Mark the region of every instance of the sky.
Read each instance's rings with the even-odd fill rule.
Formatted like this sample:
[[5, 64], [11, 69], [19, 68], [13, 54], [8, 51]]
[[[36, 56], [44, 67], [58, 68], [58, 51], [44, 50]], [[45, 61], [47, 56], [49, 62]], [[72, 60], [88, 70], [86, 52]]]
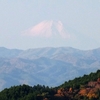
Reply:
[[[50, 46], [56, 47], [61, 46], [68, 46], [76, 48], [85, 50], [90, 49], [94, 49], [100, 47], [100, 0], [0, 0], [0, 47], [4, 47], [12, 49], [23, 49], [36, 48]], [[72, 35], [71, 39], [67, 41], [68, 40], [61, 40], [57, 38], [51, 39], [46, 38], [34, 37], [34, 35], [29, 36], [23, 35], [23, 32], [36, 25], [46, 20], [60, 20], [63, 24], [63, 25], [68, 32], [68, 33]]]

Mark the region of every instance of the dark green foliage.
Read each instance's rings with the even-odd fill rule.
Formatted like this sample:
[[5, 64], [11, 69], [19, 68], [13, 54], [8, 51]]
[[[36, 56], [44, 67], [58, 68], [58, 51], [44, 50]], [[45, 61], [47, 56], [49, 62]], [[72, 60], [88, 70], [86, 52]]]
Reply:
[[33, 87], [26, 85], [20, 85], [18, 86], [14, 86], [8, 89], [4, 89], [4, 90], [0, 92], [0, 100], [36, 100], [37, 95], [40, 94], [44, 93], [44, 97], [45, 95], [45, 94], [50, 92], [51, 94], [52, 89], [50, 89], [47, 85], [47, 87], [39, 85]]
[[[32, 86], [25, 85], [25, 84], [17, 86], [13, 86], [8, 89], [7, 88], [0, 92], [0, 100], [42, 100], [47, 98], [49, 100], [100, 100], [100, 90], [98, 89], [97, 93], [96, 93], [98, 97], [97, 98], [93, 98], [89, 99], [87, 97], [83, 96], [79, 96], [78, 93], [80, 89], [81, 88], [85, 88], [85, 85], [90, 81], [96, 81], [99, 77], [100, 79], [100, 70], [99, 70], [95, 73], [90, 73], [89, 75], [85, 75], [82, 77], [75, 78], [74, 80], [70, 80], [67, 82], [66, 82], [60, 86], [59, 87], [51, 88], [47, 87], [49, 86], [44, 86], [44, 85], [42, 86], [38, 84], [38, 85], [32, 87]], [[69, 90], [67, 89], [72, 88], [77, 92], [73, 92], [73, 93], [68, 95], [66, 94], [63, 96], [55, 96], [56, 93], [57, 95], [57, 90], [60, 88], [62, 88], [66, 90], [66, 89]]]
[[85, 85], [86, 84], [90, 81], [96, 81], [99, 77], [100, 79], [100, 70], [99, 70], [95, 73], [90, 73], [89, 75], [85, 75], [82, 77], [76, 78], [72, 80], [70, 80], [67, 82], [66, 82], [57, 88], [63, 87], [64, 88], [70, 88], [71, 87], [75, 89], [79, 89], [81, 85]]

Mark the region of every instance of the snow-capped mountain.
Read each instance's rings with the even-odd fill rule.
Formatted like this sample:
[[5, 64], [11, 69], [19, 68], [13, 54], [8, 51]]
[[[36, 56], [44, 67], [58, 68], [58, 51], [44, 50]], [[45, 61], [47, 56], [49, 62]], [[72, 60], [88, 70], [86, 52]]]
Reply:
[[[22, 32], [25, 39], [26, 39], [27, 43], [24, 45], [26, 45], [30, 48], [32, 47], [36, 48], [47, 47], [67, 47], [65, 46], [69, 47], [69, 46], [74, 48], [83, 49], [87, 49], [85, 50], [91, 49], [93, 48], [89, 48], [94, 45], [95, 48], [96, 46], [96, 42], [98, 46], [98, 42], [95, 41], [93, 37], [89, 37], [89, 35], [85, 35], [85, 33], [79, 32], [72, 28], [68, 25], [63, 22], [59, 20], [58, 21], [52, 20], [46, 20], [44, 21], [43, 21], [30, 28], [29, 28]], [[23, 37], [22, 38], [23, 40]]]
[[25, 31], [25, 34], [32, 36], [36, 36], [45, 37], [47, 38], [60, 36], [61, 38], [65, 38], [66, 39], [70, 38], [70, 36], [67, 31], [65, 31], [64, 27], [61, 21], [57, 21], [49, 20], [51, 21], [46, 20], [48, 21], [44, 21], [40, 23], [35, 26], [33, 26], [33, 27], [28, 29], [28, 30]]

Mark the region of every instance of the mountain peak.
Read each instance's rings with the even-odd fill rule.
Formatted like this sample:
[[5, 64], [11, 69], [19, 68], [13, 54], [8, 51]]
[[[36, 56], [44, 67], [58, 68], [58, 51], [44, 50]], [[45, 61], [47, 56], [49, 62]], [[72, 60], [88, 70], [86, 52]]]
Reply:
[[59, 36], [66, 39], [70, 38], [70, 34], [69, 36], [68, 32], [65, 31], [63, 24], [61, 21], [46, 20], [44, 21], [43, 21], [36, 25], [30, 28], [24, 32], [25, 34], [31, 36], [35, 37], [36, 36], [50, 38], [51, 37], [55, 37]]

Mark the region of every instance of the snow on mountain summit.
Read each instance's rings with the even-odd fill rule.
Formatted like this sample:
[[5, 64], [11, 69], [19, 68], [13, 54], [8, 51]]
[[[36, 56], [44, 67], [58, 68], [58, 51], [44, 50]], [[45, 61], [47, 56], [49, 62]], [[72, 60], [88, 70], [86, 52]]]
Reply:
[[34, 37], [35, 36], [46, 37], [47, 38], [59, 36], [66, 39], [70, 38], [70, 36], [65, 30], [63, 25], [61, 21], [55, 21], [52, 20], [48, 21], [44, 21], [40, 23], [35, 26], [34, 26], [31, 28], [30, 28], [24, 32], [26, 35], [33, 36]]

